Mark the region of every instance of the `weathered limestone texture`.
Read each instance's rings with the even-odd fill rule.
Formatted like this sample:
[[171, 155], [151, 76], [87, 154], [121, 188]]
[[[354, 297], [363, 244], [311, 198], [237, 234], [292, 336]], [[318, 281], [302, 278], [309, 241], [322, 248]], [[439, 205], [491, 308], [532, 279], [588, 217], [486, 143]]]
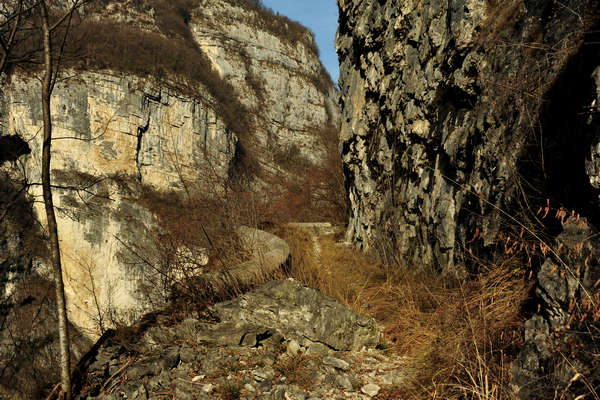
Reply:
[[[150, 308], [153, 302], [165, 301], [165, 294], [156, 283], [148, 285], [149, 266], [142, 268], [133, 250], [151, 242], [151, 232], [157, 231], [157, 217], [138, 200], [150, 192], [189, 194], [192, 190], [208, 196], [216, 195], [237, 170], [240, 153], [251, 154], [265, 173], [259, 177], [268, 184], [269, 175], [286, 169], [277, 163], [290, 151], [313, 165], [323, 162], [327, 156], [319, 134], [323, 127], [338, 122], [337, 93], [313, 49], [314, 41], [308, 30], [298, 27], [305, 34], [301, 41], [290, 42], [285, 30], [278, 32], [267, 29], [277, 16], [236, 7], [237, 1], [199, 1], [191, 10], [188, 36], [170, 37], [160, 30], [160, 18], [151, 3], [127, 2], [110, 4], [100, 10], [89, 8], [89, 21], [105, 17], [176, 40], [188, 40], [199, 56], [204, 52], [223, 81], [230, 84], [251, 117], [250, 132], [235, 132], [226, 125], [227, 119], [215, 112], [217, 100], [203, 84], [181, 85], [187, 77], [142, 77], [111, 70], [80, 71], [76, 65], [63, 72], [54, 89], [52, 100], [53, 134], [52, 175], [63, 259], [70, 320], [92, 336], [117, 323], [130, 323]], [[0, 137], [17, 135], [27, 142], [31, 152], [1, 166], [14, 175], [22, 174], [32, 184], [30, 195], [38, 199], [41, 193], [40, 178], [42, 124], [39, 81], [34, 71], [24, 75], [17, 71], [7, 78], [0, 94]], [[37, 215], [43, 222], [42, 203], [36, 203]], [[283, 249], [275, 258], [288, 258]], [[150, 287], [156, 292], [144, 293]]]
[[317, 56], [311, 48], [315, 47], [314, 40], [309, 32], [305, 31], [303, 40], [290, 44], [285, 32], [276, 33], [262, 26], [264, 22], [259, 12], [238, 6], [227, 0], [204, 0], [194, 11], [189, 25], [193, 36], [199, 47], [206, 54], [221, 77], [234, 86], [242, 103], [249, 108], [255, 122], [256, 130], [252, 135], [252, 145], [265, 172], [275, 172], [281, 169], [277, 162], [277, 154], [296, 148], [302, 158], [316, 165], [326, 157], [325, 149], [317, 133], [329, 124], [336, 126], [339, 122], [338, 95]]
[[379, 327], [374, 319], [353, 312], [329, 297], [290, 278], [286, 280], [271, 281], [235, 299], [214, 305], [214, 313], [222, 323], [216, 324], [203, 323], [196, 321], [192, 330], [196, 332], [196, 340], [209, 343], [237, 345], [242, 343], [253, 346], [272, 336], [279, 336], [308, 348], [312, 345], [319, 344], [337, 351], [356, 351], [366, 348], [373, 348], [378, 344], [380, 337]]
[[[137, 202], [143, 185], [159, 191], [182, 190], [185, 182], [199, 181], [199, 171], [206, 171], [209, 163], [216, 179], [225, 180], [233, 157], [237, 138], [226, 130], [210, 108], [201, 102], [178, 94], [144, 80], [105, 73], [78, 73], [77, 77], [57, 84], [53, 94], [52, 108], [54, 129], [52, 167], [54, 191], [70, 320], [93, 335], [116, 322], [129, 322], [150, 306], [140, 301], [139, 282], [145, 276], [125, 260], [128, 244], [150, 240], [149, 232], [157, 225], [153, 214]], [[27, 181], [34, 184], [40, 182], [41, 129], [42, 125], [38, 80], [14, 75], [4, 91], [4, 131], [18, 133], [28, 144], [32, 152], [20, 158]], [[33, 185], [30, 190], [30, 196], [41, 197], [41, 186]], [[39, 219], [44, 219], [43, 202], [34, 205]]]
[[584, 44], [585, 31], [595, 31], [598, 1], [572, 0], [560, 4], [547, 0], [515, 0], [496, 2], [477, 0], [409, 0], [363, 1], [339, 0], [340, 23], [336, 44], [341, 62], [340, 80], [342, 112], [341, 147], [351, 210], [348, 238], [361, 248], [376, 248], [381, 255], [394, 254], [414, 266], [431, 265], [441, 269], [454, 269], [458, 251], [467, 247], [479, 253], [492, 244], [505, 217], [497, 208], [512, 212], [527, 190], [538, 195], [522, 208], [536, 208], [547, 198], [586, 213], [597, 215], [597, 196], [590, 184], [584, 165], [598, 122], [586, 126], [584, 112], [596, 97], [591, 75], [597, 65], [598, 51]]
[[[241, 399], [291, 399], [364, 400], [392, 387], [403, 387], [414, 372], [407, 368], [407, 358], [374, 348], [380, 338], [379, 328], [373, 319], [357, 314], [316, 290], [304, 286], [293, 280], [270, 281], [234, 300], [216, 304], [209, 313], [197, 313], [176, 324], [169, 322], [171, 315], [157, 315], [155, 323], [145, 329], [143, 337], [135, 336], [125, 341], [110, 333], [103, 336], [95, 349], [79, 364], [83, 372], [82, 390], [75, 396], [76, 400], [94, 400], [116, 396], [129, 399], [153, 398], [170, 389], [178, 399], [208, 400], [222, 398], [235, 390]], [[123, 374], [121, 383], [109, 388], [107, 369]], [[233, 388], [232, 382], [241, 382]]]

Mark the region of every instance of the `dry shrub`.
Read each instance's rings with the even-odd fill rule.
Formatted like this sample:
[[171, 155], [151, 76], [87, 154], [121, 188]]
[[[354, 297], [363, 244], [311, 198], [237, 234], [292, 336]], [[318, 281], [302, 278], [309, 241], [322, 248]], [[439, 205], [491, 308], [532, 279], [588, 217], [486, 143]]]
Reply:
[[[12, 296], [4, 301], [0, 308], [0, 398], [9, 398], [17, 400], [41, 399], [59, 379], [58, 371], [55, 367], [59, 362], [59, 349], [54, 284], [37, 275], [32, 275], [19, 283]], [[72, 357], [92, 345], [71, 325], [69, 329], [72, 346]]]
[[[252, 255], [238, 234], [237, 229], [240, 225], [253, 225], [251, 218], [245, 206], [250, 204], [232, 199], [233, 195], [227, 197], [199, 196], [184, 197], [175, 193], [164, 194], [148, 189], [140, 199], [140, 203], [154, 213], [158, 220], [158, 227], [153, 233], [149, 249], [135, 249], [135, 253], [150, 270], [152, 285], [157, 284], [156, 279], [161, 280], [160, 285], [171, 290], [171, 296], [194, 307], [201, 307], [215, 297], [227, 296], [227, 293], [212, 293], [209, 284], [203, 281], [202, 275], [209, 272], [224, 271], [249, 259]], [[237, 294], [239, 288], [231, 288], [232, 294]]]
[[347, 202], [342, 169], [342, 161], [337, 147], [338, 139], [338, 130], [330, 124], [324, 128], [315, 131], [319, 147], [325, 149], [325, 159], [315, 165], [303, 156], [297, 145], [292, 145], [275, 153], [275, 160], [279, 166], [283, 168], [283, 172], [276, 176], [265, 179], [271, 185], [267, 203], [269, 204], [265, 217], [275, 223], [290, 222], [309, 222], [324, 221], [343, 224], [347, 219]]
[[[511, 398], [507, 391], [509, 361], [516, 355], [521, 338], [518, 330], [522, 323], [520, 309], [530, 289], [530, 285], [523, 280], [521, 271], [509, 262], [483, 269], [481, 273], [462, 283], [430, 271], [414, 270], [407, 266], [390, 268], [370, 256], [337, 244], [333, 237], [320, 238], [317, 247], [311, 233], [298, 229], [281, 228], [276, 232], [290, 244], [292, 255], [291, 275], [306, 284], [316, 288], [357, 312], [371, 316], [384, 326], [384, 343], [395, 352], [409, 357], [416, 373], [402, 390], [402, 398], [483, 398], [490, 399]], [[489, 397], [481, 397], [480, 393], [487, 393]]]
[[313, 375], [315, 367], [320, 361], [318, 356], [314, 355], [299, 354], [295, 355], [286, 354], [279, 357], [273, 367], [277, 374], [286, 377], [286, 382], [296, 385], [306, 390], [310, 390], [314, 384], [314, 380]]

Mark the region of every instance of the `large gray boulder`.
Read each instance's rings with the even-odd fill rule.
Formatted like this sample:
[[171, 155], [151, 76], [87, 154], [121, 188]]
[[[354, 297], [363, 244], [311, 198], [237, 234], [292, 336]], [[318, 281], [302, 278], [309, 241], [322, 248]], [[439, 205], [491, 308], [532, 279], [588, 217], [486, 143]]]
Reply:
[[380, 334], [378, 326], [374, 319], [355, 313], [342, 305], [332, 298], [324, 295], [317, 290], [307, 287], [292, 279], [269, 282], [252, 291], [232, 300], [216, 304], [212, 310], [221, 322], [217, 324], [204, 323], [191, 319], [184, 321], [178, 329], [180, 335], [189, 337], [189, 333], [194, 331], [195, 339], [200, 342], [227, 345], [243, 345], [258, 346], [261, 340], [275, 337], [282, 341], [295, 341], [307, 347], [313, 344], [318, 343], [337, 351], [347, 351], [373, 347], [379, 343]]

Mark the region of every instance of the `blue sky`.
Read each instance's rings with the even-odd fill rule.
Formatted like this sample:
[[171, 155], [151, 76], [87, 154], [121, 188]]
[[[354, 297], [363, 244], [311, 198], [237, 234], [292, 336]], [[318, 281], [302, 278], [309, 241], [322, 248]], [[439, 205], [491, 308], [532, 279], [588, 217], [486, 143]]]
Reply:
[[316, 41], [320, 51], [320, 57], [324, 66], [329, 72], [334, 82], [337, 83], [339, 74], [339, 67], [337, 55], [335, 52], [334, 43], [335, 34], [337, 29], [338, 16], [338, 12], [336, 0], [262, 0], [263, 4], [274, 11], [284, 15], [291, 19], [299, 22], [310, 29], [315, 35]]

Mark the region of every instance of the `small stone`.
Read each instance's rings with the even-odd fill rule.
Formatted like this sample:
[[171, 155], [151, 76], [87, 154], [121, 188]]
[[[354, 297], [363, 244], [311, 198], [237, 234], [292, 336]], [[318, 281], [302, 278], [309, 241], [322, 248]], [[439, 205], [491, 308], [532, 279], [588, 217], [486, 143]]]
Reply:
[[292, 356], [297, 356], [300, 352], [301, 349], [299, 343], [295, 340], [293, 339], [289, 341], [287, 345], [287, 353]]
[[263, 368], [252, 372], [252, 376], [253, 375], [255, 380], [260, 382], [261, 381], [265, 381], [272, 380], [275, 374], [275, 370], [271, 367], [267, 366]]
[[192, 378], [192, 382], [197, 382], [205, 378], [205, 375], [197, 375]]
[[248, 391], [249, 392], [255, 392], [256, 390], [253, 386], [248, 383], [247, 382], [244, 386], [244, 389]]
[[349, 363], [343, 360], [333, 357], [326, 357], [322, 360], [325, 365], [329, 365], [339, 369], [345, 371], [349, 369], [350, 365]]
[[183, 347], [180, 351], [180, 358], [181, 362], [186, 363], [191, 363], [195, 360], [196, 356], [196, 352], [192, 348], [188, 347]]
[[269, 391], [272, 389], [272, 385], [271, 381], [262, 381], [257, 384], [257, 390], [264, 393]]
[[127, 375], [130, 380], [140, 379], [146, 376], [154, 376], [160, 374], [160, 366], [155, 362], [152, 361], [136, 365], [128, 369]]
[[202, 391], [205, 393], [211, 393], [214, 389], [214, 385], [209, 383], [210, 384], [207, 384], [202, 387]]
[[243, 346], [255, 346], [257, 342], [257, 337], [256, 333], [247, 333], [243, 335], [240, 345]]
[[271, 351], [266, 351], [261, 358], [264, 365], [271, 366], [274, 364], [277, 359], [277, 356]]
[[195, 400], [198, 398], [194, 395], [191, 394], [189, 390], [187, 390], [180, 386], [175, 387], [175, 395], [174, 397], [178, 400]]
[[164, 370], [170, 370], [174, 368], [178, 365], [180, 360], [180, 356], [179, 349], [174, 349], [170, 350], [165, 354], [161, 357], [161, 365]]
[[306, 396], [302, 393], [298, 391], [294, 391], [286, 390], [284, 393], [284, 397], [282, 397], [286, 400], [305, 400], [306, 398]]
[[310, 355], [324, 355], [322, 356], [328, 355], [331, 351], [328, 347], [321, 343], [310, 343], [310, 344], [307, 349], [307, 354]]
[[313, 371], [313, 373], [311, 375], [311, 381], [317, 384], [318, 384], [322, 383], [325, 380], [326, 376], [326, 375], [319, 371]]
[[380, 389], [381, 388], [377, 385], [371, 383], [364, 385], [361, 389], [361, 391], [367, 395], [372, 397], [377, 395], [379, 393]]
[[345, 375], [337, 375], [335, 379], [335, 383], [341, 387], [347, 390], [352, 390], [353, 386], [351, 380]]
[[141, 385], [136, 391], [135, 390], [131, 396], [131, 398], [134, 400], [147, 400], [148, 398], [148, 393], [146, 387], [143, 385]]

